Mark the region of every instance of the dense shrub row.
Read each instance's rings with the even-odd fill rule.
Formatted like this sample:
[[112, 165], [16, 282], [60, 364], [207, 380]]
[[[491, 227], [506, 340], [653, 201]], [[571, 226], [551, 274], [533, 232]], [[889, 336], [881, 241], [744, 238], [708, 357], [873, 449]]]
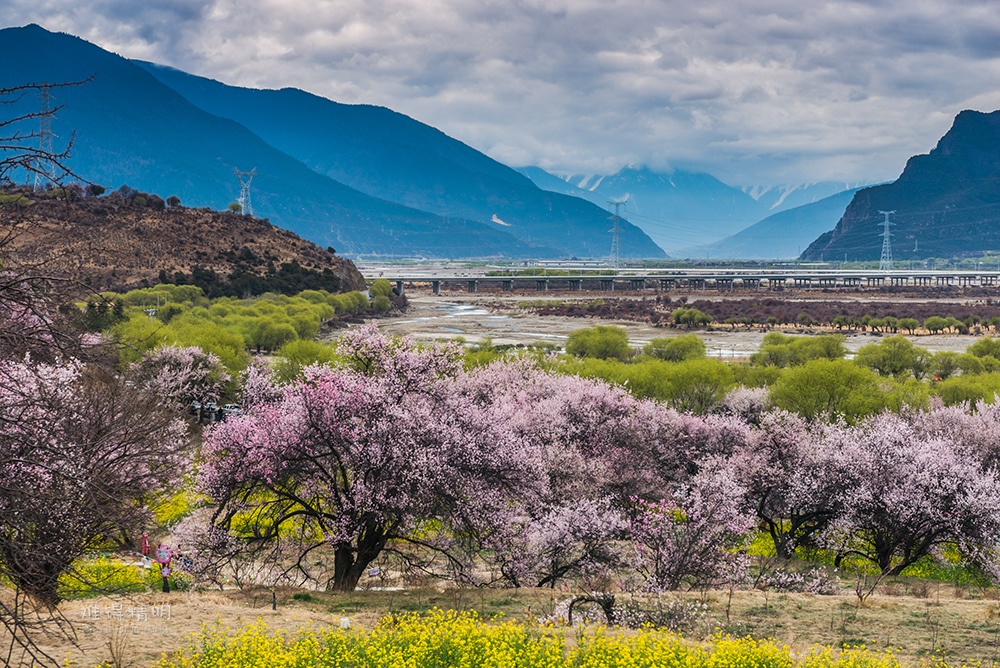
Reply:
[[[229, 370], [238, 371], [247, 365], [247, 351], [275, 351], [292, 342], [303, 340], [310, 341], [316, 337], [323, 323], [335, 318], [391, 308], [391, 304], [371, 304], [367, 296], [359, 292], [335, 294], [320, 290], [306, 290], [293, 297], [267, 293], [252, 301], [228, 297], [209, 299], [198, 286], [162, 284], [121, 294], [104, 293], [88, 301], [86, 316], [92, 329], [105, 329], [117, 340], [129, 346], [123, 354], [126, 361], [134, 361], [143, 353], [165, 344], [195, 345], [218, 356]], [[375, 300], [388, 301], [384, 295], [378, 295]]]
[[918, 329], [934, 332], [960, 332], [1000, 330], [1000, 304], [990, 299], [971, 303], [790, 300], [774, 298], [751, 299], [689, 300], [659, 296], [654, 298], [632, 299], [606, 298], [587, 302], [543, 300], [519, 303], [518, 307], [531, 309], [539, 314], [573, 317], [617, 318], [683, 326], [716, 324], [734, 327], [758, 325], [805, 326], [823, 325], [846, 331], [864, 328], [877, 331], [913, 333]]
[[[851, 422], [883, 411], [907, 408], [926, 409], [936, 396], [947, 406], [994, 402], [1000, 386], [1000, 340], [985, 338], [973, 343], [965, 354], [948, 351], [932, 353], [901, 336], [891, 336], [860, 348], [852, 360], [848, 360], [843, 334], [793, 336], [771, 331], [764, 336], [760, 349], [746, 361], [727, 362], [706, 357], [706, 346], [696, 333], [652, 339], [641, 351], [631, 347], [624, 329], [612, 326], [597, 326], [574, 331], [566, 341], [567, 358], [540, 360], [543, 365], [561, 373], [605, 380], [627, 389], [637, 397], [655, 399], [683, 412], [703, 413], [713, 411], [735, 387], [764, 388], [770, 406], [794, 412], [811, 419], [823, 414]], [[487, 342], [469, 351], [466, 362], [471, 366], [484, 365], [508, 353], [503, 348], [494, 348]]]

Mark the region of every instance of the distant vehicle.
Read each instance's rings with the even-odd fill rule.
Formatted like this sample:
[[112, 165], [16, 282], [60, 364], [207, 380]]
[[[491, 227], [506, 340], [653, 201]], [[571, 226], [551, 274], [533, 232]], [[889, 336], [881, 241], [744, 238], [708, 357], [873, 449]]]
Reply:
[[221, 412], [224, 417], [228, 417], [234, 415], [239, 415], [243, 413], [241, 406], [234, 404], [226, 404], [221, 408]]
[[217, 404], [213, 401], [205, 402], [203, 407], [206, 412], [215, 412], [218, 408]]

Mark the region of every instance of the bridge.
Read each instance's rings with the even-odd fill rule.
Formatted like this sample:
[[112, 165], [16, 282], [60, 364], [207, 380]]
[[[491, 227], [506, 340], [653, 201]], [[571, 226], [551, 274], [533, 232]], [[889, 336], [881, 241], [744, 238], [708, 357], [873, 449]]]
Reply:
[[[407, 286], [430, 285], [434, 294], [439, 294], [443, 287], [459, 285], [472, 294], [487, 286], [507, 292], [522, 291], [564, 291], [629, 292], [682, 290], [693, 291], [714, 290], [719, 292], [797, 289], [854, 289], [895, 287], [928, 288], [957, 287], [1000, 287], [1000, 271], [874, 270], [849, 271], [827, 270], [747, 271], [731, 270], [706, 273], [693, 270], [672, 270], [668, 272], [648, 272], [633, 270], [623, 270], [614, 275], [585, 274], [558, 276], [477, 275], [436, 273], [380, 276], [395, 284], [399, 294], [403, 294]], [[376, 277], [365, 277], [370, 281]]]

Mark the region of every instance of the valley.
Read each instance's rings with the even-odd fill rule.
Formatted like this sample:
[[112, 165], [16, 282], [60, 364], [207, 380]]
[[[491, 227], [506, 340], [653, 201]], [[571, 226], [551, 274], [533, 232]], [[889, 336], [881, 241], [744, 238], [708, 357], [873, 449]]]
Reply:
[[[828, 91], [808, 53], [810, 89], [743, 85], [782, 64], [726, 34], [705, 35], [734, 54], [723, 64], [685, 45], [699, 24], [728, 22], [705, 13], [650, 36], [636, 20], [611, 48], [597, 38], [616, 31], [608, 18], [564, 32], [578, 53], [550, 51], [562, 25], [593, 10], [531, 4], [531, 45], [505, 60], [505, 3], [484, 5], [490, 34], [465, 52], [436, 53], [417, 31], [456, 48], [474, 20], [453, 3], [388, 8], [377, 1], [353, 7], [285, 7], [265, 39], [244, 34], [258, 8], [242, 8], [221, 39], [199, 35], [229, 67], [179, 39], [168, 49], [156, 43], [173, 22], [189, 33], [232, 8], [151, 11], [143, 40], [74, 28], [96, 42], [34, 24], [0, 28], [0, 404], [0, 665], [211, 667], [470, 666], [883, 668], [1000, 665], [1000, 111], [973, 111], [993, 98], [931, 95], [935, 124], [885, 115], [893, 86], [839, 57], [836, 68], [878, 85]], [[878, 98], [880, 131], [853, 132], [843, 122], [874, 115], [868, 106], [848, 115], [834, 100]], [[521, 63], [573, 62], [581, 77], [540, 70], [545, 83], [509, 77]], [[752, 8], [644, 4], [739, 18], [738, 31], [752, 33]], [[373, 64], [402, 74], [388, 89], [352, 77]], [[461, 90], [448, 85], [450, 63], [490, 75]], [[750, 115], [767, 117], [780, 141], [754, 139]], [[767, 17], [769, 44], [782, 45], [776, 10]], [[631, 82], [628, 95], [597, 95], [620, 78]], [[563, 112], [553, 91], [565, 78], [572, 102]], [[647, 99], [656, 120], [633, 112], [636, 98]], [[498, 91], [516, 102], [517, 114], [490, 98]], [[815, 48], [819, 31], [794, 27]], [[276, 67], [254, 47], [282, 53]], [[907, 141], [884, 130], [906, 124]], [[613, 99], [600, 115], [588, 104]]]

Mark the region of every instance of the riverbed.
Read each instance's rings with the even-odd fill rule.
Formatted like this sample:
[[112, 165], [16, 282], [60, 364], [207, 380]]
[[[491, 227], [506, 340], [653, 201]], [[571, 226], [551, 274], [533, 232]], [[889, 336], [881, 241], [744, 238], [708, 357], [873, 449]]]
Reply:
[[[605, 320], [538, 315], [527, 309], [512, 308], [524, 297], [459, 293], [436, 295], [428, 293], [410, 293], [408, 310], [404, 313], [379, 320], [379, 327], [394, 334], [409, 336], [415, 340], [425, 342], [461, 340], [470, 345], [489, 339], [496, 345], [511, 345], [554, 344], [562, 348], [569, 334], [578, 329], [599, 325], [615, 325], [625, 329], [633, 347], [640, 348], [654, 338], [675, 336], [686, 331], [626, 320]], [[692, 331], [703, 339], [709, 356], [725, 359], [742, 359], [757, 351], [766, 332], [762, 329], [721, 329]], [[937, 334], [920, 336], [907, 336], [914, 344], [934, 352], [948, 350], [962, 353], [977, 337], [966, 335]], [[863, 346], [880, 341], [883, 334], [866, 332], [845, 333], [845, 345], [851, 354]], [[809, 330], [785, 329], [788, 334], [807, 334]], [[812, 333], [830, 333], [815, 328]]]

